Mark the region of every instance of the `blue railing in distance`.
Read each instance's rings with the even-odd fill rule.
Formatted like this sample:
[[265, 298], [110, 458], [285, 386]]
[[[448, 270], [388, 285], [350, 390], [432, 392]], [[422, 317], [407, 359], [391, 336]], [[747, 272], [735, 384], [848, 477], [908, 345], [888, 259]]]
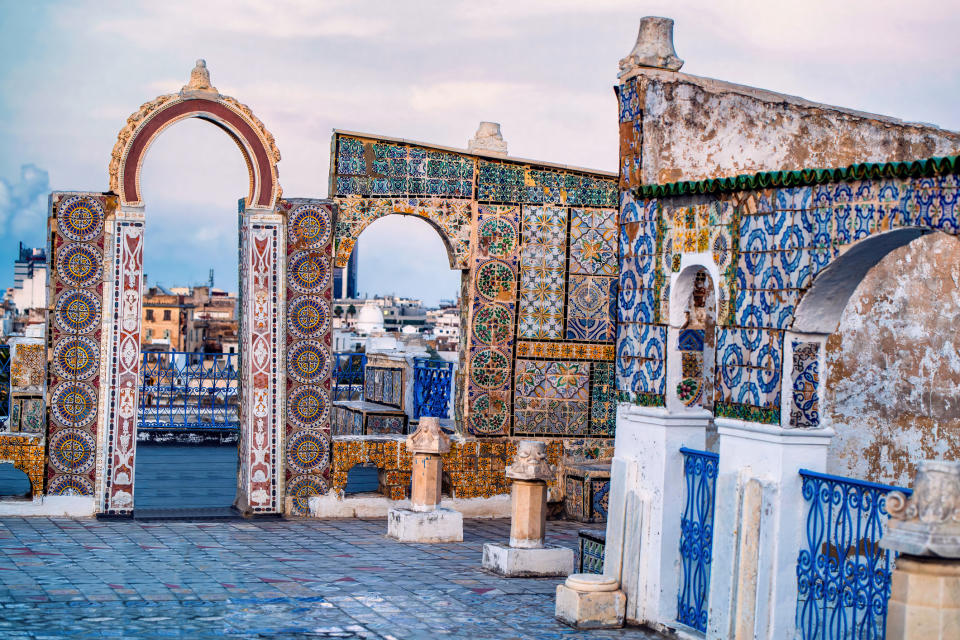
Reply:
[[332, 400], [357, 400], [362, 399], [366, 362], [366, 357], [365, 353], [349, 352], [334, 353], [334, 360]]
[[705, 633], [708, 619], [708, 605], [714, 524], [716, 490], [719, 456], [714, 453], [681, 447], [680, 451], [684, 458], [685, 498], [681, 524], [680, 555], [682, 569], [677, 604], [677, 622]]
[[797, 565], [798, 595], [796, 623], [800, 638], [807, 640], [884, 640], [895, 554], [878, 546], [889, 517], [884, 506], [889, 491], [900, 491], [909, 496], [910, 489], [848, 478], [801, 469], [802, 493], [808, 508], [806, 522], [805, 545], [799, 552]]
[[139, 410], [139, 428], [150, 430], [178, 430], [201, 429], [234, 430], [239, 428], [239, 354], [166, 351], [142, 353]]
[[603, 570], [605, 546], [605, 531], [582, 529], [578, 533], [577, 573], [585, 573], [602, 574]]
[[414, 421], [425, 416], [443, 418], [447, 418], [453, 371], [453, 363], [438, 359], [416, 358], [414, 364]]
[[5, 430], [9, 428], [11, 403], [11, 349], [9, 345], [4, 344], [0, 346], [0, 430]]

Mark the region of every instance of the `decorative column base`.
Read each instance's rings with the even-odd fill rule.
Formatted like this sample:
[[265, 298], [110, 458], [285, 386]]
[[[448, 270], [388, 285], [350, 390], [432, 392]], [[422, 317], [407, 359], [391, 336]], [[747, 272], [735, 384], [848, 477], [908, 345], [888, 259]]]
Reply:
[[593, 574], [573, 574], [567, 578], [565, 584], [557, 586], [555, 614], [556, 619], [577, 629], [609, 629], [623, 627], [626, 607], [626, 596], [618, 587], [618, 581], [614, 578]]
[[519, 548], [496, 543], [484, 543], [482, 565], [486, 569], [505, 577], [535, 577], [568, 576], [574, 571], [574, 551], [570, 548], [555, 546], [545, 546], [538, 548]]
[[429, 511], [415, 511], [403, 508], [396, 508], [388, 510], [388, 529], [387, 536], [401, 542], [435, 543], [463, 541], [463, 517], [461, 513], [452, 509], [444, 508], [439, 508]]
[[896, 560], [896, 566], [892, 578], [892, 588], [888, 608], [886, 633], [889, 640], [945, 640], [956, 637], [960, 630], [960, 560], [950, 560], [939, 558], [925, 558], [903, 555]]

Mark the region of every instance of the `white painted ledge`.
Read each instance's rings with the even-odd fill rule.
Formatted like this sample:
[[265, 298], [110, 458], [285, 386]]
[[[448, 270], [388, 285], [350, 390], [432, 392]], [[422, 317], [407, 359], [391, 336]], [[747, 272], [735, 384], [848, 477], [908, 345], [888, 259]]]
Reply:
[[[309, 518], [385, 518], [390, 509], [411, 509], [411, 500], [395, 501], [379, 494], [369, 493], [347, 496], [340, 500], [332, 492], [322, 496], [317, 496], [309, 498]], [[445, 498], [440, 502], [440, 507], [454, 510], [460, 512], [464, 518], [507, 518], [511, 516], [511, 498], [509, 493], [488, 498], [453, 499]]]
[[41, 496], [30, 500], [20, 500], [14, 499], [0, 500], [0, 517], [11, 516], [70, 517], [93, 517], [95, 513], [95, 502], [92, 496]]

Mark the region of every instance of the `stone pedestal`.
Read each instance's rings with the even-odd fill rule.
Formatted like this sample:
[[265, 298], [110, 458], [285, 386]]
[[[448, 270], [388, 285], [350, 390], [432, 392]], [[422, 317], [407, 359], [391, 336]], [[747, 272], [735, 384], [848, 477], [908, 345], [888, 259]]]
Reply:
[[412, 483], [411, 496], [412, 510], [426, 512], [437, 508], [441, 500], [442, 466], [442, 461], [439, 455], [427, 453], [415, 453], [412, 462]]
[[886, 508], [890, 516], [880, 547], [901, 553], [892, 576], [891, 595], [888, 605], [886, 636], [888, 640], [944, 640], [960, 637], [960, 462], [924, 461], [919, 464], [912, 495], [908, 498], [902, 493], [894, 491], [887, 495]]
[[448, 542], [463, 542], [463, 519], [461, 513], [452, 509], [438, 508], [428, 511], [414, 511], [410, 509], [396, 508], [388, 510], [388, 529], [387, 536], [401, 542], [435, 543]]
[[619, 582], [614, 578], [593, 574], [573, 574], [568, 577], [564, 585], [557, 585], [556, 598], [555, 617], [560, 621], [578, 629], [608, 629], [622, 627], [624, 623], [626, 603], [626, 595], [618, 588]]
[[442, 477], [442, 463], [441, 454], [450, 450], [450, 438], [441, 430], [437, 418], [423, 417], [416, 432], [407, 437], [406, 448], [414, 454], [412, 469], [411, 509], [393, 508], [388, 511], [388, 536], [402, 542], [436, 543], [441, 542], [459, 542], [463, 540], [463, 521], [462, 514], [452, 509], [440, 508]]
[[544, 543], [546, 520], [547, 481], [553, 477], [554, 469], [546, 460], [546, 444], [538, 441], [520, 441], [516, 456], [506, 470], [506, 476], [514, 480], [512, 487], [512, 510], [510, 542], [509, 546], [492, 543], [484, 544], [482, 563], [483, 568], [507, 577], [536, 576], [567, 576], [573, 571], [574, 553], [572, 549], [554, 546], [546, 547]]
[[893, 574], [891, 596], [888, 603], [887, 636], [888, 640], [945, 640], [960, 636], [960, 560], [944, 560], [924, 558], [913, 556], [900, 556], [896, 561], [896, 568]]

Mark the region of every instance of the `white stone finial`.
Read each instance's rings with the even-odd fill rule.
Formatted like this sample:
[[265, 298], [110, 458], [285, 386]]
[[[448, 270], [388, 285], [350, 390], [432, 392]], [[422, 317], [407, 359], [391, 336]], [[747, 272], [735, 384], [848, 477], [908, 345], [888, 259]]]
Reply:
[[181, 90], [181, 95], [200, 94], [219, 94], [218, 90], [211, 84], [210, 75], [204, 59], [198, 59], [191, 73], [189, 82]]
[[468, 151], [472, 153], [477, 152], [500, 155], [507, 155], [507, 143], [503, 139], [499, 123], [482, 121], [479, 126], [475, 134], [474, 138], [468, 141]]
[[421, 453], [440, 454], [450, 452], [450, 437], [440, 429], [439, 419], [435, 417], [421, 417], [417, 430], [406, 438], [406, 449], [412, 453]]
[[620, 71], [617, 77], [623, 77], [640, 67], [656, 68], [676, 71], [680, 69], [684, 62], [676, 54], [673, 42], [673, 28], [674, 22], [671, 18], [657, 17], [643, 17], [641, 21], [635, 46], [627, 56], [620, 61], [619, 65]]
[[926, 460], [919, 463], [915, 478], [913, 494], [908, 498], [902, 492], [894, 491], [886, 495], [886, 509], [890, 516], [884, 535], [880, 542], [881, 547], [916, 556], [933, 556], [960, 560], [960, 462]]
[[554, 478], [554, 467], [548, 463], [546, 452], [546, 443], [541, 441], [529, 441], [525, 440], [519, 442], [515, 457], [510, 465], [506, 467], [505, 474], [508, 478], [519, 480], [537, 480], [546, 482]]

